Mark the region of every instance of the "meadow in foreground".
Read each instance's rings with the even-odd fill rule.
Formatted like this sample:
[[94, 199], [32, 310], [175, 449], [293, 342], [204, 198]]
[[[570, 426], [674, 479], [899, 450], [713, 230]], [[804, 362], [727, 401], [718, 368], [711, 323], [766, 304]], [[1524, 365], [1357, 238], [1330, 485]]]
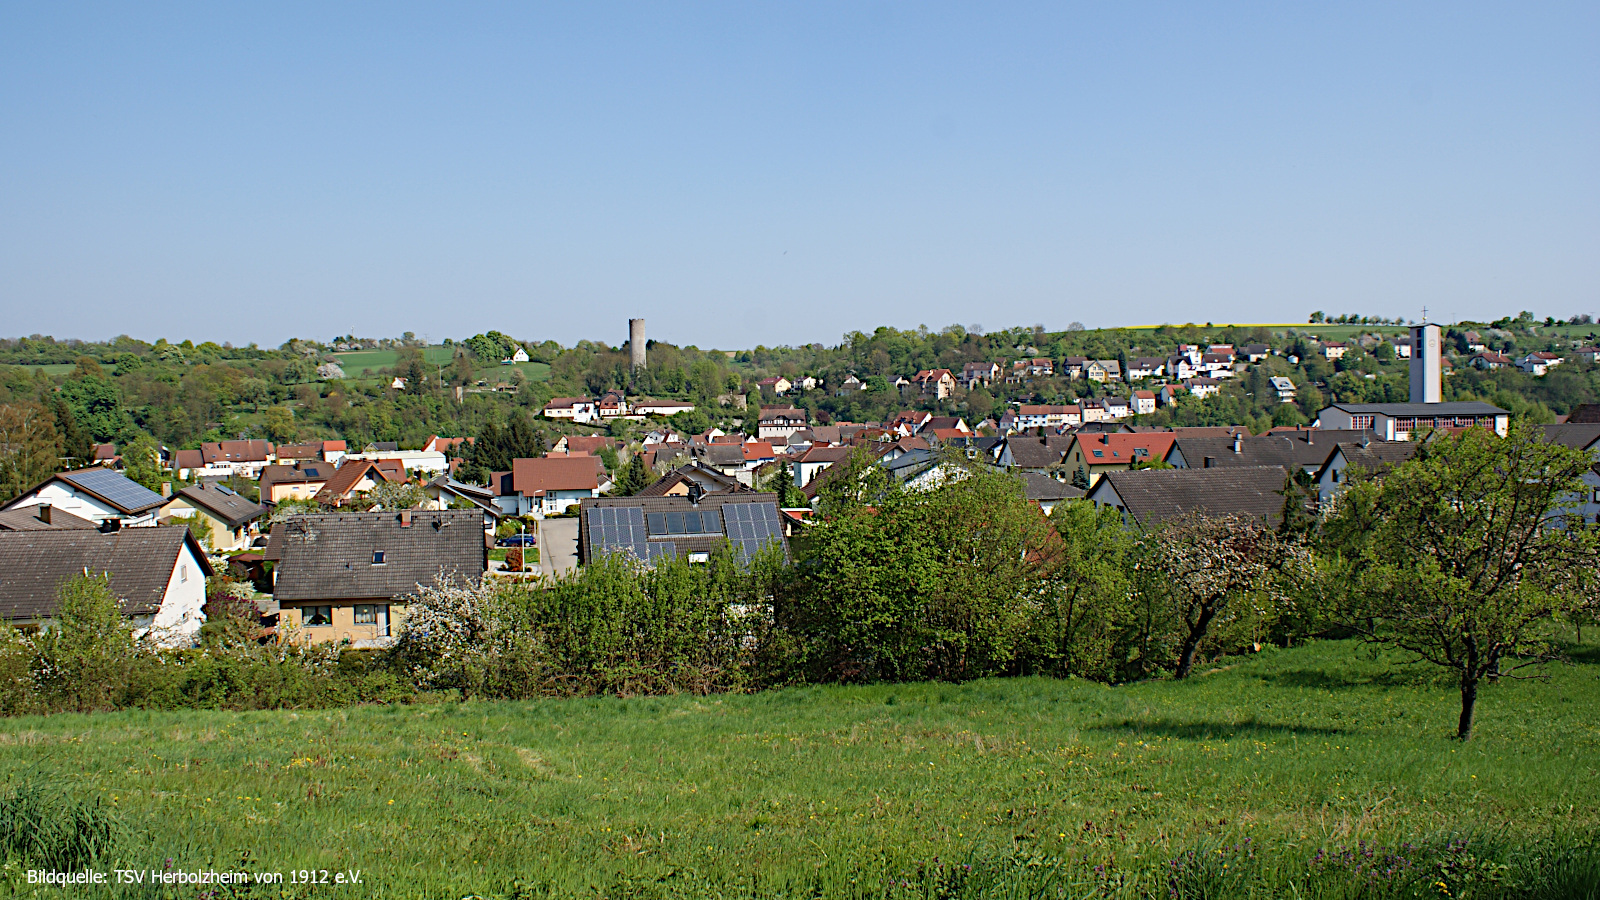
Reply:
[[[1399, 880], [1428, 896], [1477, 895], [1515, 877], [1482, 857], [1481, 848], [1533, 846], [1546, 837], [1581, 844], [1600, 831], [1596, 778], [1600, 760], [1600, 654], [1580, 648], [1545, 681], [1504, 682], [1485, 692], [1477, 738], [1454, 741], [1454, 687], [1350, 643], [1328, 642], [1252, 656], [1184, 682], [1161, 681], [1119, 686], [1035, 678], [884, 686], [798, 688], [757, 694], [379, 706], [308, 712], [127, 712], [9, 720], [0, 741], [0, 766], [9, 782], [46, 781], [104, 799], [126, 830], [103, 867], [233, 868], [246, 853], [248, 870], [362, 869], [361, 888], [254, 887], [246, 896], [907, 896], [983, 894], [963, 867], [1052, 896], [1273, 896], [1288, 889], [1327, 896], [1305, 873], [1325, 872], [1344, 897], [1353, 886]], [[1449, 857], [1452, 836], [1479, 852], [1456, 852], [1473, 870], [1458, 883], [1421, 876], [1424, 843]], [[23, 895], [66, 896], [20, 884], [15, 860], [6, 873]], [[1188, 875], [1215, 886], [1190, 890]]]

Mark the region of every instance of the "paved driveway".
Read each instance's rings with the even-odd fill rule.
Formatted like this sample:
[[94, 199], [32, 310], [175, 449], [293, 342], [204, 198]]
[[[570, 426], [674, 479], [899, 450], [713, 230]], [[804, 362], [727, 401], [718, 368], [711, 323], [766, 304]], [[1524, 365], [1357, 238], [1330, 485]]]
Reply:
[[541, 520], [539, 527], [539, 544], [541, 571], [543, 575], [560, 575], [570, 571], [577, 566], [578, 536], [578, 518], [552, 518]]

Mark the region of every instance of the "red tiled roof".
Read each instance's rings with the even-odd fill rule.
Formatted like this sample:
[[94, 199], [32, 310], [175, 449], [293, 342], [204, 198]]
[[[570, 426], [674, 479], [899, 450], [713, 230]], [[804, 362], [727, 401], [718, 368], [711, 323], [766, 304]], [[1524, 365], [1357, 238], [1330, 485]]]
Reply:
[[548, 491], [563, 490], [592, 490], [598, 488], [596, 460], [592, 457], [570, 457], [566, 458], [513, 459], [512, 476], [512, 486], [515, 493], [530, 497], [541, 495]]
[[407, 474], [402, 459], [381, 459], [373, 461], [376, 469], [390, 482], [399, 483], [407, 481]]
[[273, 452], [273, 445], [268, 440], [253, 440], [210, 442], [203, 444], [201, 450], [205, 462], [265, 462]]
[[[1140, 432], [1136, 433], [1104, 433], [1088, 435], [1080, 434], [1074, 437], [1081, 449], [1083, 458], [1089, 465], [1128, 464], [1141, 459], [1162, 460], [1171, 449], [1176, 435], [1169, 432]], [[1134, 452], [1141, 448], [1147, 452], [1141, 455]], [[1099, 457], [1093, 453], [1097, 450], [1102, 452]]]
[[[345, 460], [330, 476], [318, 494], [318, 499], [337, 499], [347, 496], [370, 470], [376, 480], [395, 481], [372, 460]], [[405, 480], [402, 474], [400, 481]]]
[[471, 437], [441, 437], [436, 435], [430, 437], [423, 449], [429, 451], [437, 451], [441, 452], [457, 448], [464, 444], [472, 445], [476, 440]]
[[770, 442], [747, 442], [742, 445], [744, 457], [747, 461], [756, 460], [773, 459], [776, 455]]
[[605, 446], [614, 446], [614, 439], [598, 435], [591, 436], [587, 435], [571, 435], [566, 437], [566, 445], [569, 452], [582, 452], [591, 455], [598, 455]]

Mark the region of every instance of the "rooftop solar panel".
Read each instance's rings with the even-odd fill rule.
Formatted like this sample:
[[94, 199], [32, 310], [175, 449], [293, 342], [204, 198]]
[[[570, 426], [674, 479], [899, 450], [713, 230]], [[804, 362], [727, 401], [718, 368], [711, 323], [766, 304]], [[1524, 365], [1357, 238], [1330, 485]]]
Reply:
[[165, 498], [160, 495], [116, 472], [101, 467], [62, 473], [61, 478], [105, 499], [124, 511], [137, 511], [161, 504]]
[[588, 531], [589, 543], [595, 555], [616, 552], [628, 552], [637, 558], [643, 560], [648, 558], [645, 523], [642, 509], [634, 507], [602, 507], [589, 511]]

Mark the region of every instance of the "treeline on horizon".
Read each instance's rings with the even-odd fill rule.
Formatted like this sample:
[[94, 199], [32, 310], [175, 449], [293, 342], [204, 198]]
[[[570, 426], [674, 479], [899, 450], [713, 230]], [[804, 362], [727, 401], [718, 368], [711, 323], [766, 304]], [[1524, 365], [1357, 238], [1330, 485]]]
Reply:
[[[1406, 400], [1409, 394], [1407, 365], [1382, 343], [1327, 361], [1309, 338], [1325, 326], [1312, 325], [1278, 332], [1263, 327], [1190, 325], [1049, 332], [1041, 326], [990, 331], [953, 325], [938, 331], [883, 328], [846, 334], [840, 344], [766, 347], [733, 352], [651, 343], [647, 367], [631, 372], [625, 348], [584, 341], [567, 348], [550, 341], [519, 341], [495, 330], [429, 350], [409, 334], [384, 340], [348, 338], [345, 342], [391, 350], [395, 361], [369, 377], [320, 378], [316, 367], [340, 356], [331, 344], [295, 339], [275, 349], [121, 337], [107, 342], [60, 341], [42, 336], [0, 339], [0, 430], [25, 437], [6, 444], [53, 443], [55, 451], [34, 453], [42, 466], [46, 456], [82, 461], [95, 441], [126, 446], [141, 439], [177, 450], [245, 435], [284, 443], [304, 440], [395, 441], [405, 448], [419, 447], [430, 435], [457, 436], [521, 427], [547, 447], [558, 433], [538, 412], [554, 396], [597, 395], [606, 390], [695, 401], [699, 408], [676, 418], [672, 425], [687, 432], [739, 427], [757, 404], [785, 402], [806, 408], [816, 423], [880, 421], [907, 407], [963, 416], [973, 425], [1017, 402], [1058, 403], [1127, 389], [1126, 385], [1099, 385], [1060, 376], [974, 389], [937, 401], [902, 397], [889, 382], [940, 366], [959, 372], [965, 363], [1025, 358], [1165, 356], [1182, 343], [1267, 343], [1280, 352], [1209, 398], [1191, 398], [1136, 421], [1154, 425], [1243, 425], [1255, 430], [1310, 423], [1328, 401], [1377, 402]], [[1445, 382], [1446, 399], [1485, 399], [1535, 421], [1549, 421], [1579, 404], [1600, 401], [1600, 380], [1590, 362], [1571, 360], [1539, 379], [1508, 370], [1481, 371], [1460, 365]], [[1570, 349], [1571, 340], [1593, 338], [1579, 316], [1565, 325], [1524, 313], [1485, 324], [1461, 323], [1447, 330], [1451, 348], [1464, 351], [1467, 331], [1476, 329], [1490, 348], [1509, 353]], [[755, 383], [767, 375], [822, 377], [826, 388], [776, 399]], [[549, 372], [536, 380], [499, 361], [520, 346]], [[1299, 390], [1294, 403], [1279, 403], [1267, 379], [1276, 374], [1291, 378]], [[867, 389], [839, 397], [837, 387], [848, 374], [863, 378]], [[621, 421], [608, 427], [614, 437], [637, 438], [641, 426]], [[1361, 326], [1339, 326], [1341, 338], [1366, 333]], [[508, 381], [514, 392], [478, 387]], [[395, 375], [407, 380], [403, 390], [390, 386]], [[47, 374], [44, 365], [73, 368]]]

